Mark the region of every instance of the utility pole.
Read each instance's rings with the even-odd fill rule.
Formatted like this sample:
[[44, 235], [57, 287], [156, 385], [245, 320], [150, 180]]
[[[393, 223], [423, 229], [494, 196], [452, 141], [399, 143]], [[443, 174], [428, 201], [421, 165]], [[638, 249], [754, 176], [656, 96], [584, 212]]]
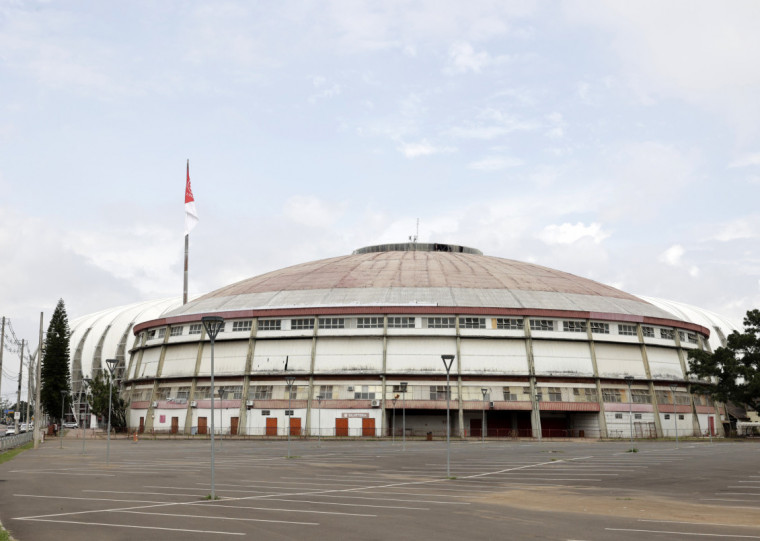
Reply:
[[41, 430], [41, 409], [40, 405], [41, 391], [41, 363], [43, 347], [43, 313], [41, 312], [40, 316], [39, 345], [37, 351], [36, 378], [35, 401], [35, 407], [34, 446], [35, 450], [39, 447]]
[[[19, 375], [17, 391], [17, 400], [16, 407], [14, 411], [14, 417], [16, 417], [15, 413], [17, 412], [20, 414], [21, 405], [20, 402], [21, 388], [22, 384], [23, 368], [24, 344], [24, 339], [21, 340], [20, 360]], [[19, 435], [19, 422], [17, 418], [15, 421], [15, 433]]]
[[0, 328], [0, 387], [1, 389], [2, 373], [2, 365], [4, 345], [5, 323], [5, 317], [3, 316], [1, 321]]
[[28, 371], [28, 383], [27, 396], [26, 419], [27, 433], [30, 429], [30, 411], [32, 391], [32, 377], [33, 361], [34, 355], [29, 356]]

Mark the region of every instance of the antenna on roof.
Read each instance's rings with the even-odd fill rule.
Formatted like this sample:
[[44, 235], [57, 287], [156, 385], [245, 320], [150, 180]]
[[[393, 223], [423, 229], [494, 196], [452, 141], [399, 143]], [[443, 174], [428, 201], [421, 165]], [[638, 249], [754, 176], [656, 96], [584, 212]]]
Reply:
[[414, 236], [409, 236], [409, 240], [414, 246], [417, 243], [419, 234], [419, 218], [417, 218], [416, 223], [416, 232]]

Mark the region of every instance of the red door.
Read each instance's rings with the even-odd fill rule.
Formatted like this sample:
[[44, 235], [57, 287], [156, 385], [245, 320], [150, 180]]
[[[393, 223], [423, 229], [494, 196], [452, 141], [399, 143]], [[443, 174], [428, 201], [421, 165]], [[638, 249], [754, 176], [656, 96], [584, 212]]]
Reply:
[[362, 418], [362, 437], [375, 437], [375, 418]]
[[277, 436], [277, 418], [266, 418], [266, 436]]
[[710, 416], [708, 417], [709, 431], [710, 435], [714, 436], [716, 435], [715, 430], [714, 421], [714, 417]]
[[171, 424], [171, 433], [173, 434], [177, 434], [178, 432], [178, 417], [172, 417]]
[[198, 428], [197, 433], [199, 434], [203, 434], [203, 435], [207, 434], [207, 418], [205, 417], [198, 417]]
[[301, 418], [297, 418], [291, 417], [290, 420], [290, 436], [301, 436]]
[[336, 436], [341, 437], [347, 437], [349, 432], [348, 427], [348, 418], [336, 418]]
[[237, 435], [238, 431], [238, 427], [239, 419], [238, 417], [231, 417], [231, 421], [230, 432], [231, 435]]
[[144, 417], [140, 417], [139, 422], [139, 433], [144, 433]]

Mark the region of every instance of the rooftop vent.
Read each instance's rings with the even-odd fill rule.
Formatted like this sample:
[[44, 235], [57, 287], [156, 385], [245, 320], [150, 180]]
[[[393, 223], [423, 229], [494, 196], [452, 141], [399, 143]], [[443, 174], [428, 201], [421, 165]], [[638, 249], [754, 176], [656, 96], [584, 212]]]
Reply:
[[405, 243], [385, 244], [363, 247], [353, 251], [353, 255], [372, 253], [396, 251], [442, 252], [461, 253], [480, 255], [484, 254], [479, 250], [474, 248], [458, 245], [448, 244], [407, 242]]

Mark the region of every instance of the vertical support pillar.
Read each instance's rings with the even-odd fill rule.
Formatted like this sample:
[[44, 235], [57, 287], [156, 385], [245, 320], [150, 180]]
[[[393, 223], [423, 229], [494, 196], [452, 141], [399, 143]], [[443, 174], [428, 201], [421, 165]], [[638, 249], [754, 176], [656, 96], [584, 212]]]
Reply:
[[531, 405], [531, 429], [532, 437], [540, 438], [542, 431], [540, 412], [540, 406], [536, 398], [537, 383], [535, 373], [534, 354], [532, 344], [532, 336], [530, 326], [530, 318], [526, 316], [523, 320], [525, 339], [526, 355], [528, 364], [529, 382]]
[[311, 415], [312, 403], [314, 396], [314, 379], [317, 341], [318, 337], [319, 317], [315, 315], [314, 320], [314, 331], [313, 333], [310, 360], [309, 380], [306, 405], [305, 433], [309, 437], [311, 434]]
[[586, 320], [587, 336], [594, 377], [597, 393], [597, 397], [600, 410], [599, 419], [600, 437], [604, 438], [608, 437], [608, 430], [606, 420], [606, 413], [604, 405], [604, 400], [598, 368], [594, 342], [590, 324], [590, 320]]
[[459, 321], [459, 316], [456, 316], [455, 324], [456, 326], [456, 360], [457, 372], [458, 414], [458, 433], [460, 438], [464, 438], [464, 414], [463, 410], [462, 387], [461, 364], [461, 341]]
[[242, 395], [239, 412], [238, 435], [248, 435], [248, 409], [246, 404], [248, 399], [250, 384], [250, 378], [252, 366], [252, 359], [254, 354], [258, 327], [258, 318], [254, 318], [252, 324], [252, 328], [249, 336], [249, 340], [243, 376]]

